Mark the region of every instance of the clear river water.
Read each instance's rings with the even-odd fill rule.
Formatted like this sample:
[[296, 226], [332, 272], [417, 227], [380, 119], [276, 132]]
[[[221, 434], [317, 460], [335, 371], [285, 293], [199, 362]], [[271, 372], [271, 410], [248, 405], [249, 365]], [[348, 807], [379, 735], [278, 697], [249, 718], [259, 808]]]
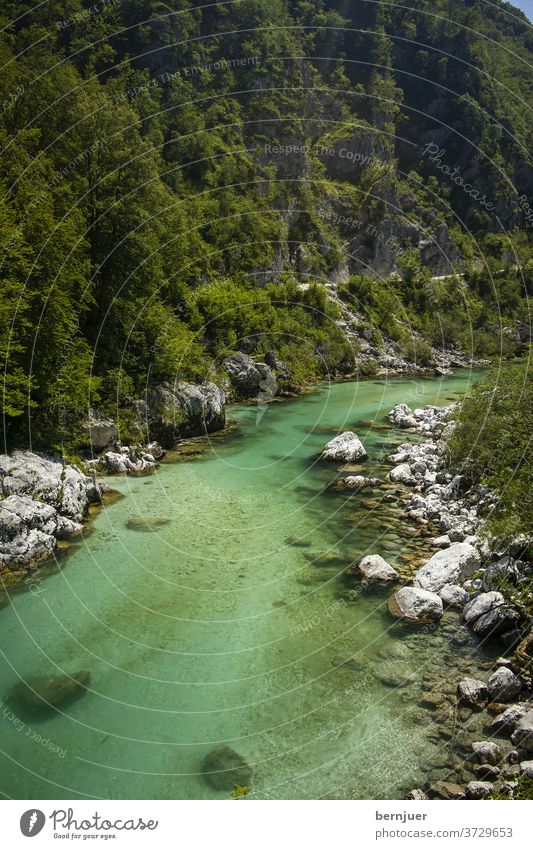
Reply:
[[[402, 378], [321, 385], [305, 396], [260, 408], [250, 404], [230, 408], [234, 429], [203, 442], [203, 452], [188, 459], [169, 457], [151, 477], [110, 478], [110, 484], [126, 496], [97, 510], [84, 537], [42, 572], [32, 590], [14, 592], [0, 611], [0, 791], [9, 798], [230, 798], [206, 784], [200, 769], [204, 756], [217, 745], [231, 745], [253, 768], [250, 798], [400, 798], [440, 756], [440, 744], [427, 735], [418, 704], [422, 671], [444, 662], [431, 633], [406, 642], [386, 612], [386, 594], [347, 591], [341, 568], [367, 553], [381, 553], [394, 565], [410, 546], [399, 521], [388, 523], [380, 504], [364, 493], [350, 497], [323, 491], [337, 473], [337, 467], [316, 462], [317, 453], [338, 431], [352, 429], [359, 434], [370, 455], [364, 471], [384, 478], [392, 443], [406, 440], [404, 434], [376, 427], [394, 404], [445, 404], [460, 397], [480, 374], [462, 371], [447, 379]], [[21, 677], [91, 670], [89, 692], [64, 708], [30, 719], [15, 716], [4, 699]], [[400, 658], [413, 680], [404, 687], [391, 686], [383, 672]], [[128, 520], [138, 517], [169, 519], [148, 532]], [[350, 665], [338, 663], [345, 656], [356, 657]]]

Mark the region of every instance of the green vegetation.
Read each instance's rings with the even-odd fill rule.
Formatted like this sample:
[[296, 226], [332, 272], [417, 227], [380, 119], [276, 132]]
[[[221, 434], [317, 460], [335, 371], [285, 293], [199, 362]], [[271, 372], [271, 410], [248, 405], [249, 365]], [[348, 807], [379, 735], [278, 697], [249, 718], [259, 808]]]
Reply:
[[488, 531], [505, 545], [521, 534], [533, 539], [533, 508], [531, 484], [533, 469], [531, 444], [533, 432], [533, 369], [530, 352], [520, 363], [494, 369], [484, 382], [476, 385], [472, 393], [463, 403], [457, 426], [450, 444], [453, 466], [473, 482], [485, 485], [496, 493], [499, 501], [488, 517]]
[[[528, 257], [529, 244], [512, 181], [519, 173], [526, 195], [528, 125], [523, 104], [532, 102], [527, 75], [521, 70], [531, 51], [531, 32], [520, 13], [505, 15], [506, 5], [424, 0], [416, 11], [378, 2], [347, 4], [338, 0], [251, 0], [207, 5], [183, 0], [130, 0], [124, 3], [96, 3], [92, 0], [51, 0], [43, 4], [5, 0], [0, 19], [0, 352], [3, 370], [4, 443], [73, 448], [89, 404], [128, 418], [131, 403], [149, 384], [178, 378], [196, 381], [221, 374], [223, 356], [240, 347], [259, 358], [272, 349], [292, 367], [287, 389], [325, 375], [351, 372], [358, 353], [338, 329], [338, 310], [328, 299], [324, 283], [347, 278], [340, 295], [374, 331], [378, 348], [388, 336], [403, 355], [428, 365], [432, 346], [454, 345], [480, 357], [510, 356], [520, 351], [533, 273]], [[498, 220], [438, 172], [419, 146], [436, 128], [449, 127], [442, 139], [446, 158], [498, 204]], [[396, 251], [383, 259], [383, 234], [392, 234]], [[466, 276], [437, 281], [443, 262], [446, 274], [464, 268]], [[276, 145], [301, 147], [300, 154], [272, 153]], [[435, 91], [442, 93], [433, 123]]]

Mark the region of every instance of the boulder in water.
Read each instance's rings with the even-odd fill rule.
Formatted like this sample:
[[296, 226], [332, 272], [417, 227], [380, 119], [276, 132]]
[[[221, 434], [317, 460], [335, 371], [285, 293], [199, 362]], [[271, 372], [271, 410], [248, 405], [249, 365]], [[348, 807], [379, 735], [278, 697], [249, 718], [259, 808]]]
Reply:
[[252, 769], [240, 755], [228, 746], [219, 746], [211, 751], [204, 759], [201, 770], [205, 780], [210, 786], [219, 791], [233, 790], [235, 785], [245, 786], [250, 783], [252, 775]]
[[443, 613], [443, 606], [441, 598], [435, 593], [430, 592], [414, 587], [404, 587], [387, 600], [389, 613], [396, 618], [419, 624], [438, 621]]
[[154, 531], [159, 527], [167, 524], [171, 521], [167, 518], [135, 515], [128, 519], [127, 526], [129, 529], [141, 531]]
[[394, 582], [399, 579], [399, 574], [384, 558], [379, 555], [367, 555], [357, 565], [356, 570], [364, 579], [371, 582], [386, 583]]
[[326, 444], [320, 456], [321, 460], [330, 460], [348, 463], [367, 458], [367, 453], [359, 437], [354, 432], [346, 431], [336, 437]]

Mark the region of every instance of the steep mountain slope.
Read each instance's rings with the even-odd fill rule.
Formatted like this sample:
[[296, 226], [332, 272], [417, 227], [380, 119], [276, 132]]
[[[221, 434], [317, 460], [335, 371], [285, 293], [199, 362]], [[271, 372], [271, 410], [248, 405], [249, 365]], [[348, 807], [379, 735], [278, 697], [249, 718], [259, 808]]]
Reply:
[[73, 444], [90, 403], [108, 411], [118, 406], [126, 429], [133, 416], [132, 402], [147, 388], [165, 381], [225, 379], [224, 358], [237, 349], [262, 359], [269, 353], [286, 361], [287, 389], [324, 374], [370, 369], [396, 352], [425, 366], [436, 361], [431, 347], [455, 347], [475, 356], [514, 354], [528, 338], [531, 266], [528, 262], [532, 176], [528, 148], [531, 100], [531, 29], [522, 13], [506, 3], [419, 0], [415, 6], [341, 0], [241, 0], [211, 4], [142, 0], [89, 2], [52, 0], [33, 8], [31, 3], [3, 3], [0, 137], [3, 181], [0, 187], [0, 231], [3, 245], [0, 346], [5, 368], [5, 439], [9, 442]]

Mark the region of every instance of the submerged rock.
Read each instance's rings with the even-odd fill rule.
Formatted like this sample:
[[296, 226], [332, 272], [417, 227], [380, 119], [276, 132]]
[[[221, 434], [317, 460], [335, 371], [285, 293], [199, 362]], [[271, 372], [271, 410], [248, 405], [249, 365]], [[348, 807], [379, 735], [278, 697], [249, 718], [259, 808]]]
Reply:
[[202, 764], [201, 770], [205, 781], [213, 788], [220, 791], [232, 790], [236, 784], [246, 786], [250, 784], [252, 776], [252, 769], [240, 755], [228, 746], [221, 746], [212, 750], [205, 758]]
[[389, 613], [394, 617], [421, 624], [437, 621], [441, 618], [443, 611], [443, 606], [441, 598], [437, 595], [428, 591], [413, 587], [404, 587], [388, 599], [388, 605]]
[[38, 712], [64, 704], [82, 696], [86, 691], [91, 679], [90, 672], [85, 670], [59, 676], [31, 676], [15, 685], [7, 696], [7, 700], [13, 708], [27, 714]]
[[439, 799], [449, 800], [458, 799], [464, 799], [465, 795], [465, 788], [452, 782], [444, 781], [436, 781], [431, 783], [430, 790], [433, 796]]
[[132, 530], [149, 531], [154, 531], [158, 528], [169, 523], [170, 519], [162, 517], [138, 516], [131, 516], [127, 522], [127, 527]]
[[335, 490], [349, 490], [358, 491], [367, 488], [374, 488], [380, 486], [382, 482], [381, 480], [374, 478], [370, 478], [360, 475], [351, 475], [332, 482], [331, 488]]
[[384, 558], [379, 555], [368, 555], [361, 560], [354, 570], [368, 581], [374, 582], [385, 583], [393, 582], [399, 579], [399, 574]]
[[326, 444], [320, 456], [321, 460], [330, 460], [340, 462], [352, 462], [367, 458], [367, 453], [359, 437], [354, 432], [346, 431], [341, 434]]

